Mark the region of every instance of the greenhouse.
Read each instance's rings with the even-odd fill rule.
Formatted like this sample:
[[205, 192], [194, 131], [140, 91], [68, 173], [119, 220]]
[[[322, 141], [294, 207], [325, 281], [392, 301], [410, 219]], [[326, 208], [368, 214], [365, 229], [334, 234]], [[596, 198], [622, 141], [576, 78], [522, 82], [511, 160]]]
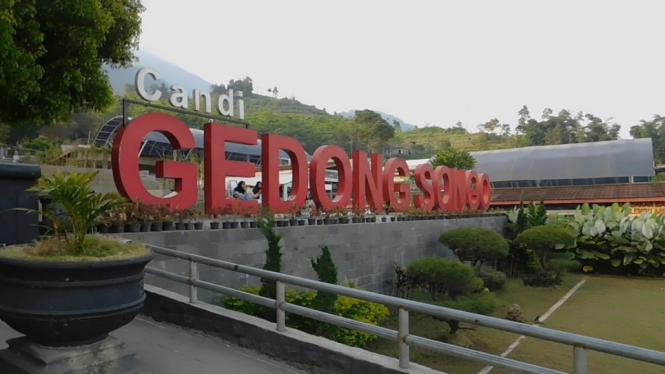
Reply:
[[529, 147], [490, 151], [470, 152], [476, 160], [476, 171], [489, 174], [494, 188], [562, 186], [648, 182], [655, 174], [651, 139], [627, 139], [622, 140], [572, 144]]

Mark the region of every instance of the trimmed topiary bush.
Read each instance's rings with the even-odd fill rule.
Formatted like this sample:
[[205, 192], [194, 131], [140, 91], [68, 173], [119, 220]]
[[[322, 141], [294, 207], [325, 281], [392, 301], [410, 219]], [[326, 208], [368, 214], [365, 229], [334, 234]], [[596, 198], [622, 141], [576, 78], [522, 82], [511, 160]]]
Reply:
[[509, 252], [509, 247], [508, 243], [501, 235], [491, 229], [473, 227], [471, 228], [462, 228], [448, 231], [441, 234], [439, 241], [453, 251], [460, 261], [471, 262], [474, 267], [478, 267], [486, 262], [506, 257]]
[[475, 273], [474, 269], [470, 266], [456, 260], [432, 257], [418, 259], [407, 266], [407, 272], [413, 285], [428, 290], [434, 300], [437, 294], [442, 294], [447, 293], [451, 299], [455, 299], [457, 296], [465, 294], [471, 291], [473, 286], [472, 283]]
[[483, 282], [485, 287], [492, 291], [498, 290], [502, 289], [506, 282], [507, 278], [505, 274], [490, 267], [483, 266], [475, 273]]
[[570, 248], [575, 246], [576, 238], [572, 230], [558, 225], [546, 225], [529, 228], [517, 236], [516, 241], [529, 249], [534, 250], [539, 257], [541, 269], [543, 269], [547, 261], [548, 253], [552, 250], [560, 250]]

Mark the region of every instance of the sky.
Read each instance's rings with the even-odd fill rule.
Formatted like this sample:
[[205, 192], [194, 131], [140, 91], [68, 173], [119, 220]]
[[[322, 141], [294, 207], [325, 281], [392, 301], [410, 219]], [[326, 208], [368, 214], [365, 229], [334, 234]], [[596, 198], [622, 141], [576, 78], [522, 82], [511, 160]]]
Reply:
[[622, 124], [622, 137], [628, 138], [629, 127], [656, 114], [665, 115], [665, 85], [662, 16], [665, 12], [665, 1], [567, 1], [510, 0], [494, 1], [372, 1], [297, 1], [143, 0], [145, 7], [140, 47], [214, 83], [226, 83], [231, 79], [251, 76], [257, 93], [268, 94], [267, 89], [277, 86], [280, 94], [326, 110], [330, 113], [358, 109], [370, 109], [389, 113], [411, 124], [449, 127], [460, 121], [470, 130], [494, 117], [515, 127], [519, 109], [527, 104], [533, 118], [539, 119], [544, 108], [589, 113]]

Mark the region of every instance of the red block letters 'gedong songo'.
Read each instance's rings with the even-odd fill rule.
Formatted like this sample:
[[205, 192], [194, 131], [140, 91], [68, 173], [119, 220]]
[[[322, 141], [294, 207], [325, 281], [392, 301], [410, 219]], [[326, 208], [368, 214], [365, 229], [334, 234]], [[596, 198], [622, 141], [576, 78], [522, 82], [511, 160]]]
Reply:
[[[334, 145], [321, 146], [314, 153], [308, 168], [305, 150], [296, 139], [265, 133], [262, 137], [262, 160], [263, 204], [278, 212], [283, 212], [293, 205], [300, 206], [304, 204], [309, 186], [313, 200], [324, 209], [347, 206], [351, 201], [354, 208], [364, 209], [367, 204], [374, 209], [380, 209], [385, 202], [397, 210], [409, 207], [413, 201], [409, 184], [395, 182], [395, 175], [406, 176], [410, 173], [406, 161], [399, 158], [392, 158], [383, 163], [383, 157], [378, 154], [371, 155], [371, 165], [365, 152], [353, 151], [353, 166], [344, 150]], [[112, 166], [115, 184], [119, 192], [127, 198], [150, 204], [167, 205], [175, 209], [185, 209], [197, 204], [197, 167], [190, 162], [156, 161], [156, 177], [175, 179], [175, 195], [170, 197], [156, 197], [146, 190], [139, 175], [139, 154], [143, 139], [149, 132], [158, 132], [166, 136], [174, 149], [189, 149], [197, 147], [194, 138], [186, 124], [171, 115], [160, 113], [149, 113], [137, 117], [120, 130], [114, 141], [112, 155]], [[437, 208], [447, 211], [459, 211], [467, 209], [489, 209], [491, 192], [490, 178], [485, 174], [439, 166], [435, 170], [428, 163], [416, 167], [414, 174], [416, 185], [422, 194], [412, 196], [415, 207], [428, 211]], [[255, 213], [259, 210], [257, 201], [245, 201], [226, 198], [226, 176], [255, 177], [255, 164], [248, 162], [230, 161], [225, 159], [225, 142], [231, 142], [256, 146], [258, 133], [254, 130], [211, 123], [204, 125], [205, 194], [205, 208], [207, 212], [233, 204]], [[280, 201], [279, 182], [280, 150], [290, 157], [293, 176], [290, 201]], [[333, 161], [338, 172], [338, 191], [332, 200], [325, 190], [326, 168], [329, 160]]]

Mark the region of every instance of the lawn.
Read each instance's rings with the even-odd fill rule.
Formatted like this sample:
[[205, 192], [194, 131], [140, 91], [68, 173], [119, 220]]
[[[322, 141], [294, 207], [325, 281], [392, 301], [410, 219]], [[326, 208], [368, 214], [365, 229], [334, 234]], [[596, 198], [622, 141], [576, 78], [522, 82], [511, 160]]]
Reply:
[[[587, 281], [568, 301], [546, 320], [544, 327], [571, 332], [665, 352], [665, 278], [635, 278], [600, 276], [594, 276]], [[568, 372], [572, 372], [572, 348], [559, 344], [527, 337], [509, 357], [519, 360], [541, 365]], [[658, 374], [665, 373], [664, 367], [596, 352], [588, 352], [588, 373], [619, 374]], [[501, 370], [493, 370], [491, 374], [506, 374]]]
[[[524, 287], [520, 279], [509, 279], [504, 289], [496, 293], [501, 305], [492, 316], [504, 318], [509, 307], [513, 304], [520, 304], [525, 316], [525, 322], [532, 323], [536, 317], [543, 314], [575, 285], [582, 279], [582, 275], [574, 274], [565, 274], [563, 285], [549, 289]], [[453, 357], [418, 348], [411, 347], [411, 361], [452, 374], [476, 374], [484, 365], [474, 363]], [[518, 335], [478, 326], [476, 330], [462, 330], [458, 332], [472, 342], [471, 348], [495, 354], [501, 354], [514, 342]], [[420, 315], [410, 317], [410, 332], [415, 335], [445, 341], [448, 335], [448, 324]], [[396, 342], [379, 338], [367, 348], [372, 351], [397, 358], [397, 346]], [[390, 320], [385, 326], [397, 330], [397, 320]]]

